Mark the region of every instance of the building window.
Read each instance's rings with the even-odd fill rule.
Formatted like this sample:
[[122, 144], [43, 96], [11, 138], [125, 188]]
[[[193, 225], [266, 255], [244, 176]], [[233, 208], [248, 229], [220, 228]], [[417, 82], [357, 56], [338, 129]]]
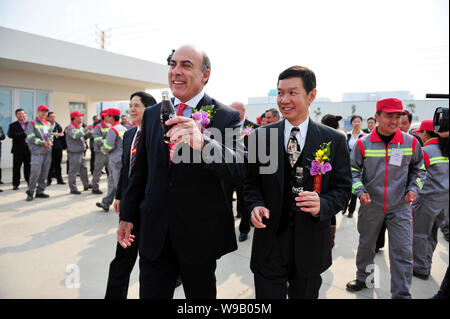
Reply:
[[[86, 111], [86, 103], [76, 102], [69, 102], [69, 105], [70, 113], [74, 111], [78, 111], [84, 114], [86, 114], [85, 109]], [[83, 122], [84, 122], [86, 117], [83, 117]]]
[[0, 88], [0, 125], [5, 133], [7, 132], [9, 125], [12, 121], [12, 96], [11, 89], [5, 88]]
[[18, 108], [22, 108], [27, 113], [28, 117], [29, 120], [33, 119], [35, 114], [34, 111], [35, 107], [34, 106], [34, 92], [30, 90], [20, 90], [19, 93], [19, 101], [17, 109]]

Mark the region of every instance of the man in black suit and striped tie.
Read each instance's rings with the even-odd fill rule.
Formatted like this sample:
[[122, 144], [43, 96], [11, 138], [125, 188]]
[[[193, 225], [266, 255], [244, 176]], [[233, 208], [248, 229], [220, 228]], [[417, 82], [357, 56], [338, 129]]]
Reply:
[[[136, 92], [131, 95], [129, 111], [132, 122], [137, 123], [137, 126], [130, 129], [125, 132], [123, 139], [122, 167], [120, 172], [120, 176], [113, 206], [116, 213], [120, 215], [120, 206], [122, 195], [128, 184], [129, 176], [134, 164], [139, 145], [142, 119], [145, 109], [150, 106], [156, 104], [156, 100], [150, 94], [143, 92]], [[127, 295], [130, 275], [136, 261], [138, 253], [137, 237], [136, 236], [139, 231], [139, 225], [135, 224], [132, 231], [133, 239], [136, 243], [127, 249], [123, 248], [118, 242], [116, 249], [116, 255], [110, 266], [107, 288], [105, 299], [126, 299]]]

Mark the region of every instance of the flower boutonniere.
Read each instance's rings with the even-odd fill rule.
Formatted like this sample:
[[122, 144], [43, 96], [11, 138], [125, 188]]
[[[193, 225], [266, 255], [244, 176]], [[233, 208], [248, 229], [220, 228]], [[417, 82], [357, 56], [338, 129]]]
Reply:
[[242, 137], [244, 137], [250, 135], [254, 128], [252, 127], [254, 126], [248, 125], [244, 127]]
[[207, 133], [206, 126], [209, 125], [212, 120], [215, 113], [214, 109], [214, 105], [205, 105], [207, 106], [202, 106], [200, 110], [192, 113], [191, 117], [195, 122], [198, 126], [201, 132], [203, 133]]
[[314, 191], [320, 194], [321, 188], [321, 179], [323, 175], [332, 170], [332, 165], [328, 162], [331, 151], [330, 152], [330, 148], [331, 140], [330, 142], [321, 144], [319, 149], [314, 153], [315, 159], [311, 161], [310, 173], [314, 178]]

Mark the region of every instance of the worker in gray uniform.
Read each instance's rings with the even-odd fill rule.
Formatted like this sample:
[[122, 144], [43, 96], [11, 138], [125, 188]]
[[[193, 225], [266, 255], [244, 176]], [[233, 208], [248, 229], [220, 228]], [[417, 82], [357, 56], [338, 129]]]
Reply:
[[119, 122], [120, 118], [120, 110], [113, 108], [108, 109], [108, 114], [113, 116], [115, 122], [112, 124], [110, 129], [107, 134], [106, 139], [101, 149], [102, 153], [108, 156], [108, 167], [109, 171], [108, 182], [108, 188], [107, 195], [103, 198], [101, 202], [97, 202], [96, 205], [101, 208], [106, 212], [108, 212], [110, 206], [114, 200], [120, 175], [120, 171], [122, 164], [121, 162], [123, 145], [123, 135], [127, 129]]
[[75, 111], [70, 114], [71, 122], [66, 128], [66, 135], [67, 153], [69, 165], [68, 178], [68, 183], [71, 194], [79, 195], [81, 192], [77, 190], [76, 179], [77, 174], [79, 173], [85, 191], [89, 189], [87, 169], [84, 153], [86, 148], [85, 140], [92, 135], [92, 126], [90, 125], [85, 128], [82, 125], [82, 118], [84, 114], [78, 111]]
[[417, 200], [412, 206], [414, 222], [413, 248], [414, 260], [414, 264], [413, 275], [423, 280], [427, 280], [430, 274], [433, 253], [437, 244], [437, 231], [439, 226], [444, 220], [448, 220], [449, 206], [449, 161], [448, 138], [444, 139], [434, 133], [433, 120], [422, 120], [420, 127], [413, 131], [419, 135], [424, 144], [423, 149], [424, 160], [427, 172], [427, 178]]
[[36, 198], [47, 198], [50, 196], [44, 192], [47, 185], [47, 178], [51, 163], [51, 151], [53, 144], [53, 137], [50, 123], [46, 120], [49, 109], [45, 104], [38, 107], [38, 117], [33, 121], [28, 122], [26, 129], [27, 141], [31, 155], [30, 168], [29, 187], [27, 191], [27, 201], [32, 201], [35, 190], [36, 190]]
[[106, 140], [106, 137], [111, 125], [114, 121], [114, 117], [111, 115], [109, 115], [109, 109], [101, 111], [101, 122], [94, 126], [93, 136], [94, 138], [94, 142], [95, 162], [92, 180], [92, 193], [97, 194], [104, 194], [99, 188], [99, 181], [104, 167], [108, 167], [108, 156], [101, 152], [101, 148]]
[[389, 238], [389, 254], [391, 277], [391, 298], [411, 299], [410, 291], [413, 268], [413, 224], [410, 204], [415, 201], [423, 185], [426, 175], [421, 147], [416, 138], [401, 131], [398, 127], [403, 108], [402, 101], [391, 98], [378, 101], [375, 117], [379, 125], [368, 135], [363, 137], [356, 142], [351, 153], [351, 159], [353, 183], [352, 191], [360, 200], [360, 208], [358, 214], [358, 221], [359, 243], [356, 258], [357, 271], [355, 280], [347, 283], [347, 290], [354, 291], [373, 287], [372, 280], [378, 284], [376, 269], [374, 262], [376, 243], [378, 235], [383, 223], [386, 222]]

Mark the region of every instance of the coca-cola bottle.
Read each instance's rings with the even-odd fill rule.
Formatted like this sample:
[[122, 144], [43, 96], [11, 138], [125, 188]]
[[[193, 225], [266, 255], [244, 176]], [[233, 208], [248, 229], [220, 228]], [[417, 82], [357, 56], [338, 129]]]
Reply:
[[170, 142], [170, 138], [166, 136], [166, 133], [170, 130], [171, 126], [166, 125], [165, 122], [175, 116], [176, 114], [174, 107], [170, 99], [169, 98], [169, 92], [167, 91], [163, 91], [162, 94], [162, 102], [161, 107], [160, 116], [162, 127], [164, 134], [164, 142], [168, 143]]
[[295, 197], [299, 197], [299, 193], [303, 192], [304, 187], [303, 186], [303, 168], [301, 167], [297, 167], [295, 173], [293, 185], [291, 190], [294, 198], [293, 211], [296, 212], [300, 212], [300, 208], [296, 205]]

